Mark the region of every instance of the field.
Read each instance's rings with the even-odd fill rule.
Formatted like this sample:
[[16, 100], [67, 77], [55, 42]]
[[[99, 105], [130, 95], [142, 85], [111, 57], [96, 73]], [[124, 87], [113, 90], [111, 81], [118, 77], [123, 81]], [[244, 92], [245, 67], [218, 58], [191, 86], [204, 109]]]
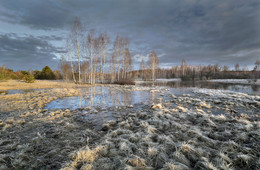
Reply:
[[[0, 90], [21, 89], [41, 89], [43, 90], [12, 94], [0, 94], [0, 169], [111, 169], [193, 169], [260, 169], [260, 120], [259, 116], [260, 96], [224, 90], [216, 90], [196, 88], [188, 88], [192, 93], [181, 95], [176, 95], [168, 88], [155, 86], [151, 87], [134, 86], [102, 85], [126, 93], [137, 91], [145, 91], [149, 94], [159, 96], [156, 100], [149, 104], [143, 102], [139, 103], [117, 106], [91, 106], [74, 109], [45, 109], [46, 105], [52, 101], [71, 96], [79, 96], [82, 88], [86, 88], [90, 86], [79, 86], [67, 83], [46, 81], [38, 81], [34, 84], [26, 84], [22, 82], [10, 81], [0, 83]], [[90, 115], [94, 118], [90, 121], [85, 118]], [[107, 121], [106, 117], [114, 118]]]

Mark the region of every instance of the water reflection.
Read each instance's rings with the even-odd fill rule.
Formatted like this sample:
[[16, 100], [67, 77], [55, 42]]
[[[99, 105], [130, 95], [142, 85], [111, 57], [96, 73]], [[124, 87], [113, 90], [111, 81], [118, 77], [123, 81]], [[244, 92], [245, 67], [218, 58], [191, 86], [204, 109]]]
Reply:
[[[67, 97], [53, 101], [46, 106], [47, 109], [64, 109], [68, 108], [71, 109], [84, 108], [90, 106], [110, 107], [113, 106], [124, 106], [133, 105], [139, 103], [150, 104], [159, 102], [160, 98], [159, 94], [156, 92], [150, 93], [150, 91], [126, 91], [121, 88], [117, 88], [100, 86], [94, 86], [96, 87], [82, 88], [81, 91], [81, 95], [79, 96]], [[193, 87], [215, 89], [222, 89], [251, 94], [259, 94], [260, 89], [258, 85], [244, 85], [230, 84], [206, 82], [155, 82], [154, 84], [157, 86], [166, 86], [170, 87], [170, 93], [177, 95], [181, 95], [185, 94], [194, 95], [188, 87]], [[151, 86], [151, 83], [145, 83], [141, 86]]]
[[13, 90], [6, 90], [0, 91], [0, 94], [6, 95], [7, 94], [20, 94], [32, 92], [44, 90], [42, 89], [15, 89]]
[[46, 109], [64, 109], [68, 108], [73, 110], [79, 108], [83, 108], [91, 106], [109, 107], [114, 106], [128, 106], [133, 105], [139, 103], [150, 104], [159, 102], [158, 101], [159, 96], [158, 92], [150, 93], [150, 91], [127, 91], [120, 89], [108, 87], [98, 86], [95, 87], [85, 88], [81, 89], [81, 95], [79, 96], [67, 97], [53, 101], [48, 104], [47, 103]]
[[175, 82], [177, 81], [170, 81], [166, 82], [161, 81], [159, 82], [150, 83], [152, 82], [146, 82], [139, 85], [146, 86], [150, 86], [153, 84], [157, 86], [167, 86], [173, 88], [181, 88], [194, 87], [201, 88], [216, 89], [220, 89], [229, 90], [233, 91], [246, 93], [251, 94], [260, 94], [260, 86], [258, 85], [248, 85], [236, 84], [220, 83], [214, 82], [200, 81], [180, 82], [182, 81]]
[[260, 86], [258, 85], [251, 85], [252, 90], [258, 92], [260, 91]]

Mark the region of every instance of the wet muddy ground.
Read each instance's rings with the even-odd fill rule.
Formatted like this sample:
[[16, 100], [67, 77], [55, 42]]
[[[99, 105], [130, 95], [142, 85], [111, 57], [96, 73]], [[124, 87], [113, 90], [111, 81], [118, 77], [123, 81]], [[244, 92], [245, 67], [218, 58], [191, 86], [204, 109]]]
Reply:
[[[260, 96], [230, 91], [193, 88], [179, 90], [162, 87], [122, 86], [99, 86], [94, 89], [68, 88], [45, 89], [23, 93], [0, 95], [0, 169], [138, 169], [237, 169], [260, 169], [260, 123], [259, 119], [260, 105]], [[64, 99], [72, 98], [78, 96], [74, 102], [77, 107], [73, 108], [69, 105], [71, 101], [63, 103]]]

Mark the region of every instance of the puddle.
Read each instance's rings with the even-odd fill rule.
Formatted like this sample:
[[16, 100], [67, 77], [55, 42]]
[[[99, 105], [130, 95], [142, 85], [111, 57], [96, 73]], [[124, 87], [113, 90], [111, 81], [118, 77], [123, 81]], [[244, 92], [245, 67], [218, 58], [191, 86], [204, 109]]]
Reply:
[[125, 91], [120, 89], [109, 87], [104, 87], [101, 86], [97, 87], [93, 87], [82, 89], [81, 90], [81, 96], [65, 97], [51, 102], [44, 108], [47, 109], [67, 109], [74, 110], [79, 108], [83, 108], [91, 106], [97, 106], [105, 108], [115, 106], [126, 106], [133, 105], [139, 103], [150, 104], [159, 102], [160, 98], [161, 98], [159, 92], [150, 93], [150, 91]]
[[21, 94], [33, 92], [38, 91], [44, 90], [42, 89], [15, 89], [13, 90], [6, 90], [0, 91], [0, 94], [4, 95], [11, 94]]

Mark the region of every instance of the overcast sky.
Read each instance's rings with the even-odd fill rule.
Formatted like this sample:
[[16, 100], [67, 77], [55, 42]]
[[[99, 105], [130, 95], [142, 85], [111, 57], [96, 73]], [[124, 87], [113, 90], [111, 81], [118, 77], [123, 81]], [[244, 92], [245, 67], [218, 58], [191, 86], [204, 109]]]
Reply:
[[97, 33], [106, 31], [113, 42], [116, 34], [129, 37], [131, 53], [135, 61], [137, 69], [142, 58], [146, 60], [149, 53], [153, 50], [157, 52], [162, 67], [168, 67], [181, 64], [181, 60], [185, 59], [188, 64], [213, 64], [228, 65], [231, 69], [237, 63], [241, 65], [247, 64], [250, 69], [260, 57], [260, 0], [254, 0], [147, 0], [0, 0], [0, 65], [4, 65], [15, 70], [42, 69], [45, 65], [49, 65], [53, 69], [57, 68], [58, 59], [64, 51], [65, 39], [69, 32], [75, 17], [78, 16], [84, 25], [86, 30], [95, 29]]

